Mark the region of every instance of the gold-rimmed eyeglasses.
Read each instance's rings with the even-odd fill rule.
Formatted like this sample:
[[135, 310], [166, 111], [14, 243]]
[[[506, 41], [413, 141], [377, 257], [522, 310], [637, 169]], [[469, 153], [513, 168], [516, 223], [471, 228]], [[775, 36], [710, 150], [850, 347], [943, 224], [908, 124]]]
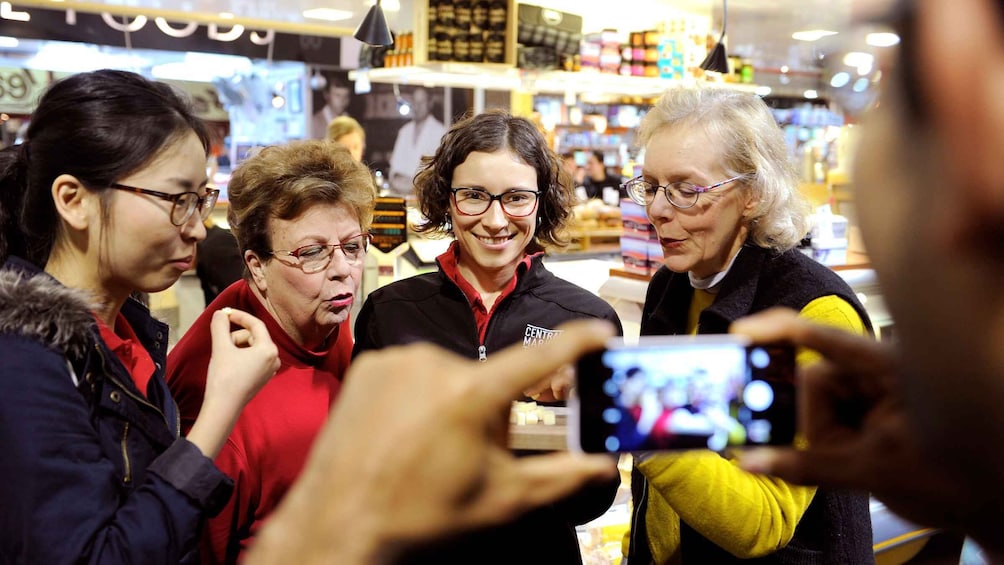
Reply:
[[[309, 244], [290, 251], [282, 250], [272, 250], [270, 254], [277, 258], [293, 258], [289, 263], [299, 267], [304, 273], [309, 274], [319, 272], [327, 268], [330, 263], [336, 249], [340, 249], [347, 262], [355, 265], [364, 259], [372, 236], [368, 233], [363, 233], [334, 244]], [[279, 260], [285, 263], [289, 260]]]

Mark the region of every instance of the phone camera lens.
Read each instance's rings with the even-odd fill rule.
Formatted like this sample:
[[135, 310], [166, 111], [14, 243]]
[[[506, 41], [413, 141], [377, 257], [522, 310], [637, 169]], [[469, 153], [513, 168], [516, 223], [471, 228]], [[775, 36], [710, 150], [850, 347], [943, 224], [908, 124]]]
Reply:
[[771, 386], [767, 382], [759, 380], [755, 380], [746, 385], [743, 391], [743, 401], [745, 405], [753, 411], [762, 412], [771, 406], [774, 400], [774, 392]]
[[752, 366], [758, 369], [763, 369], [770, 365], [770, 356], [766, 349], [759, 347], [752, 349], [750, 356], [750, 362]]

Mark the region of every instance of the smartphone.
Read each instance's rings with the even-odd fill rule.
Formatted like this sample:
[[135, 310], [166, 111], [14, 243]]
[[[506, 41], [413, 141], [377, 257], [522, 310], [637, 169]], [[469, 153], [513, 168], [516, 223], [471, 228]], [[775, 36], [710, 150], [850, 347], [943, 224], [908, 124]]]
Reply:
[[575, 393], [569, 400], [568, 441], [570, 449], [594, 453], [614, 453], [649, 450], [709, 449], [720, 451], [726, 448], [753, 445], [787, 445], [793, 442], [796, 429], [795, 356], [792, 346], [752, 345], [745, 337], [733, 335], [699, 335], [695, 336], [642, 336], [636, 345], [626, 345], [615, 338], [604, 350], [586, 355], [578, 360]]

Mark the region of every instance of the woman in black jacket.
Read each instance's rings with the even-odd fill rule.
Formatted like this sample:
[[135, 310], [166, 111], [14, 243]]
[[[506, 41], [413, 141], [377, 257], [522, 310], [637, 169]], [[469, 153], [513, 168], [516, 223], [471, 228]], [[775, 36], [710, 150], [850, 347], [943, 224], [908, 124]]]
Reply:
[[[506, 346], [521, 342], [531, 348], [553, 337], [559, 324], [577, 318], [603, 318], [621, 327], [613, 308], [591, 292], [554, 276], [542, 265], [544, 247], [563, 243], [560, 234], [571, 213], [572, 186], [558, 159], [531, 121], [494, 110], [458, 121], [447, 133], [434, 156], [426, 159], [414, 182], [422, 213], [428, 221], [419, 230], [456, 238], [449, 250], [436, 259], [440, 270], [398, 281], [369, 294], [355, 325], [356, 346], [354, 353], [417, 341], [431, 342], [470, 358], [484, 360]], [[598, 517], [611, 505], [618, 482], [591, 488], [558, 504], [537, 510], [506, 526], [451, 540], [414, 556], [414, 562], [512, 563], [581, 564], [574, 526]], [[538, 400], [563, 398], [569, 382], [558, 375]]]

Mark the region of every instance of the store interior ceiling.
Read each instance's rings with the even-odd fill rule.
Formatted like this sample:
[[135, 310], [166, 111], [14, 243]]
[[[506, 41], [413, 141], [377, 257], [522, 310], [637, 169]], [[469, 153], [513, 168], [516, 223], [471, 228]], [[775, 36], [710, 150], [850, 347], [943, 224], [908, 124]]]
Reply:
[[[750, 60], [756, 71], [755, 81], [772, 87], [776, 93], [795, 95], [816, 86], [820, 80], [818, 70], [819, 44], [792, 39], [792, 32], [809, 30], [838, 31], [845, 28], [850, 16], [850, 0], [732, 0], [728, 2], [727, 39], [728, 52]], [[33, 6], [94, 12], [104, 10], [117, 15], [134, 16], [141, 13], [177, 21], [217, 22], [222, 26], [241, 24], [253, 29], [269, 28], [295, 33], [350, 36], [374, 0], [113, 0], [102, 3], [48, 0], [29, 0], [24, 4], [15, 4], [15, 8]], [[710, 17], [715, 35], [722, 26], [723, 0], [622, 0], [614, 10], [610, 3], [575, 0], [539, 0], [527, 3], [581, 15], [585, 33], [613, 27], [625, 35], [681, 12]], [[382, 0], [382, 7], [392, 30], [408, 30], [413, 27], [415, 2], [408, 0]], [[22, 41], [16, 46], [1, 46], [0, 64], [18, 64], [44, 53], [44, 41]], [[124, 53], [143, 60], [135, 65], [173, 66], [193, 72], [193, 63], [182, 54], [163, 52]], [[83, 57], [69, 56], [58, 50], [45, 60], [93, 62], [123, 56], [115, 48], [94, 48]], [[323, 9], [320, 15], [337, 19], [320, 19], [312, 10]]]

